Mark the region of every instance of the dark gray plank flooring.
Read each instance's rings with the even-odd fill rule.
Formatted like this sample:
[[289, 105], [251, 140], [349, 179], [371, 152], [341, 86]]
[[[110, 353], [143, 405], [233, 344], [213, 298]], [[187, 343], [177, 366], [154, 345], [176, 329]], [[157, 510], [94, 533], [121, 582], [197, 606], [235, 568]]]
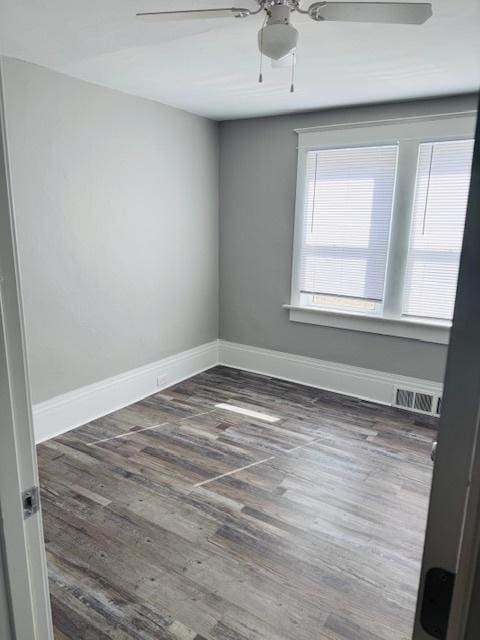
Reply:
[[[429, 456], [436, 421], [299, 385], [222, 367], [217, 367], [128, 407], [40, 445], [38, 451], [50, 584], [56, 640], [410, 640], [414, 612], [432, 468]], [[216, 407], [220, 402], [264, 414], [256, 418]]]

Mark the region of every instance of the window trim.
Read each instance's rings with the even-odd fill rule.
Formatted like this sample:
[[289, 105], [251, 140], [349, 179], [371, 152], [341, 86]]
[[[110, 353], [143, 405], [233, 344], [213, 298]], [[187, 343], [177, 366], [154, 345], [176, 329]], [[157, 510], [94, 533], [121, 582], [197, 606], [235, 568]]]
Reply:
[[[402, 316], [403, 295], [413, 204], [415, 193], [418, 153], [420, 143], [467, 139], [474, 138], [476, 116], [475, 111], [459, 114], [449, 114], [372, 122], [364, 122], [296, 130], [298, 137], [297, 183], [294, 228], [291, 293], [290, 304], [283, 305], [289, 312], [289, 319], [294, 322], [300, 322], [400, 337], [448, 345], [451, 322], [411, 318]], [[373, 315], [300, 305], [300, 264], [307, 156], [309, 151], [333, 148], [383, 145], [398, 144], [397, 171], [388, 248], [383, 306], [383, 314]]]
[[286, 304], [282, 306], [289, 311], [289, 317], [290, 321], [364, 332], [411, 339], [438, 344], [448, 344], [451, 322], [439, 321], [426, 321], [422, 319], [408, 318], [393, 318], [377, 315], [370, 315], [351, 312], [335, 311], [312, 307], [298, 306], [290, 304]]

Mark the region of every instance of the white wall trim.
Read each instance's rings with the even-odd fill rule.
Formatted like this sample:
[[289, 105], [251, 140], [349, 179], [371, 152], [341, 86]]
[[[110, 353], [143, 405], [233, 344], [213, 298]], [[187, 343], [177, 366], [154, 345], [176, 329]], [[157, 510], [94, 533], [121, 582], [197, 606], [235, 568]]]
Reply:
[[376, 127], [382, 125], [405, 125], [436, 121], [442, 121], [461, 118], [463, 117], [476, 119], [476, 110], [461, 111], [420, 115], [415, 116], [395, 117], [376, 120], [361, 120], [353, 122], [346, 122], [294, 129], [294, 132], [300, 135], [332, 130], [344, 130], [367, 127]]
[[416, 116], [418, 117], [352, 123], [345, 126], [339, 124], [296, 130], [299, 138], [298, 143], [298, 149], [309, 149], [326, 148], [332, 145], [339, 146], [370, 145], [375, 144], [396, 143], [402, 140], [412, 140], [424, 142], [430, 140], [452, 139], [466, 137], [470, 138], [475, 136], [476, 115], [474, 111], [455, 114], [426, 116]]
[[320, 325], [370, 333], [407, 338], [419, 341], [447, 345], [449, 341], [451, 322], [431, 321], [425, 321], [406, 317], [392, 318], [384, 316], [373, 316], [309, 307], [305, 307], [298, 305], [285, 304], [282, 308], [289, 309], [289, 321]]
[[[359, 123], [344, 129], [337, 127], [298, 131], [297, 189], [296, 193], [290, 303], [287, 307], [291, 321], [404, 337], [431, 343], [448, 344], [449, 336], [448, 328], [438, 323], [404, 317], [403, 312], [411, 222], [417, 177], [418, 157], [420, 145], [428, 141], [464, 140], [474, 138], [476, 116], [464, 113], [457, 115], [425, 117], [369, 122], [366, 126]], [[372, 145], [394, 145], [397, 149], [395, 186], [392, 198], [389, 239], [384, 276], [382, 307], [377, 317], [343, 312], [338, 309], [317, 309], [306, 306], [302, 290], [302, 278], [301, 267], [304, 240], [303, 228], [306, 214], [305, 203], [309, 152], [313, 150]]]
[[35, 440], [37, 444], [124, 407], [214, 366], [218, 363], [218, 340], [211, 342], [107, 379], [55, 397], [33, 406], [34, 428]]
[[35, 405], [33, 409], [35, 440], [37, 444], [66, 432], [138, 401], [219, 364], [230, 367], [274, 377], [386, 405], [392, 405], [396, 387], [416, 390], [438, 396], [442, 394], [443, 384], [415, 378], [398, 375], [271, 350], [224, 341], [217, 340], [163, 359], [150, 364], [61, 395]]
[[443, 385], [435, 382], [337, 363], [224, 341], [219, 342], [219, 361], [223, 365], [274, 377], [386, 405], [393, 405], [395, 387], [417, 390], [437, 396], [442, 395]]

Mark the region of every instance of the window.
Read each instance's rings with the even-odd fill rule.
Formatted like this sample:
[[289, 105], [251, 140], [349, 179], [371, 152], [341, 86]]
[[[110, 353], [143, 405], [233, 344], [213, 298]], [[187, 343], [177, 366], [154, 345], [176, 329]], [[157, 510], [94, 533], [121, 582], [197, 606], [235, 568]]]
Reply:
[[416, 187], [407, 264], [404, 305], [403, 310], [404, 315], [448, 320], [452, 319], [470, 179], [471, 164], [473, 152], [473, 140], [421, 144], [419, 150], [416, 183]]
[[304, 302], [328, 307], [376, 313], [380, 311], [383, 297], [387, 253], [397, 161], [397, 146], [392, 146], [330, 149], [308, 152], [306, 176], [304, 210], [300, 256], [300, 289]]
[[456, 117], [419, 118], [412, 121], [397, 121], [345, 128], [329, 127], [300, 132], [295, 239], [291, 302], [288, 306], [291, 320], [403, 336], [446, 344], [453, 311], [470, 179], [475, 119], [472, 114]]

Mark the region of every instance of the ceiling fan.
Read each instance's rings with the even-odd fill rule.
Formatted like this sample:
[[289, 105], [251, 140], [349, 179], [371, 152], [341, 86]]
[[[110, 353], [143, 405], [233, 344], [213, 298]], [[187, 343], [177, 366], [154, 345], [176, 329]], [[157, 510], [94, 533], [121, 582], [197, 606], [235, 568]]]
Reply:
[[[415, 25], [421, 25], [432, 16], [432, 3], [414, 2], [349, 2], [325, 1], [315, 2], [304, 9], [301, 0], [256, 0], [259, 6], [257, 10], [236, 7], [162, 11], [156, 12], [141, 12], [135, 15], [146, 20], [170, 21], [223, 18], [243, 19], [263, 13], [264, 23], [258, 34], [258, 45], [261, 53], [274, 61], [278, 61], [291, 56], [294, 62], [299, 33], [290, 21], [291, 15], [297, 13], [318, 22], [331, 21], [348, 22], [383, 23]], [[264, 80], [261, 71], [259, 81]], [[290, 90], [293, 92], [293, 82]]]

